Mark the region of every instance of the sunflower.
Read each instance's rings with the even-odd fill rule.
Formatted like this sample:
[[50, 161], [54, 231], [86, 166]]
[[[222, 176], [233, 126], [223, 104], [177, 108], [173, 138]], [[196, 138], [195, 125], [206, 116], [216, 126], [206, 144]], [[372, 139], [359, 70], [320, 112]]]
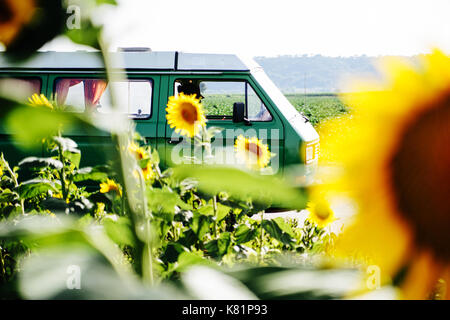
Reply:
[[28, 98], [30, 106], [37, 107], [45, 107], [53, 110], [54, 108], [53, 106], [45, 96], [44, 94], [39, 94], [41, 95], [35, 94], [34, 94], [29, 98]]
[[333, 211], [330, 207], [330, 204], [323, 198], [316, 198], [318, 199], [312, 200], [308, 203], [307, 210], [309, 213], [307, 219], [312, 222], [316, 224], [318, 227], [323, 228], [327, 226], [335, 220], [335, 216]]
[[260, 141], [257, 137], [247, 138], [241, 135], [237, 137], [235, 144], [235, 150], [239, 158], [243, 160], [249, 168], [254, 169], [261, 169], [267, 167], [270, 161], [271, 155], [268, 146]]
[[110, 179], [107, 179], [107, 181], [100, 184], [100, 192], [103, 193], [107, 193], [111, 191], [115, 191], [118, 196], [122, 196], [122, 190], [119, 184], [118, 184], [114, 181]]
[[143, 159], [147, 159], [149, 157], [145, 149], [141, 147], [138, 146], [135, 142], [131, 142], [128, 146], [128, 150], [131, 154], [135, 156], [135, 157], [138, 161]]
[[191, 95], [187, 95], [180, 93], [177, 97], [171, 96], [168, 101], [166, 109], [167, 113], [166, 117], [171, 128], [175, 127], [175, 132], [189, 137], [193, 137], [198, 133], [200, 128], [206, 125], [206, 118], [201, 104], [199, 99], [197, 99], [195, 94]]
[[[381, 268], [382, 281], [392, 281], [400, 286], [404, 299], [427, 298], [441, 277], [450, 284], [450, 79], [450, 58], [436, 49], [432, 54], [421, 57], [416, 65], [397, 59], [386, 60], [382, 70], [386, 76], [387, 83], [359, 83], [356, 88], [359, 93], [344, 96], [344, 100], [353, 108], [354, 112], [348, 119], [346, 128], [338, 139], [321, 145], [328, 156], [333, 155], [330, 163], [341, 164], [345, 171], [339, 178], [329, 184], [344, 190], [356, 200], [359, 212], [355, 218], [355, 223], [348, 227], [337, 244], [340, 254], [363, 254], [372, 263]], [[450, 297], [449, 289], [446, 298]]]
[[145, 180], [150, 181], [148, 180], [153, 180], [154, 176], [155, 178], [155, 173], [153, 169], [150, 161], [149, 161], [146, 166], [146, 167], [142, 169], [143, 175]]
[[4, 0], [0, 2], [0, 42], [4, 43], [7, 47], [11, 43], [12, 43], [24, 26], [30, 22], [35, 12], [36, 8], [36, 0]]

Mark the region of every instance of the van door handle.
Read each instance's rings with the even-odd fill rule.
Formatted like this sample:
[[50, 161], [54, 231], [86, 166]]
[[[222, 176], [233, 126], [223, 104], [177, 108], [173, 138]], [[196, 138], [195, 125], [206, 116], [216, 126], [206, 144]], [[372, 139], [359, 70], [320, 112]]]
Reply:
[[183, 138], [181, 137], [177, 139], [175, 139], [169, 138], [168, 140], [168, 144], [174, 145], [178, 144], [183, 141]]

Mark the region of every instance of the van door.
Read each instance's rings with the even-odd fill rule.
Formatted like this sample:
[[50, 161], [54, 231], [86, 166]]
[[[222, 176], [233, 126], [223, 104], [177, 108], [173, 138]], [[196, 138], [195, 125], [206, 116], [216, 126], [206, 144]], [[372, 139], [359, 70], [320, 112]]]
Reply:
[[[226, 75], [171, 75], [169, 83], [169, 95], [175, 95], [189, 87], [197, 86], [202, 97], [202, 102], [207, 118], [207, 127], [219, 127], [224, 129], [221, 133], [217, 134], [213, 143], [215, 163], [227, 165], [234, 161], [234, 147], [235, 139], [240, 135], [247, 137], [257, 137], [269, 146], [270, 151], [275, 154], [270, 163], [273, 173], [281, 173], [283, 165], [284, 131], [283, 124], [274, 107], [267, 101], [259, 88], [247, 74], [228, 74]], [[189, 162], [188, 157], [199, 156], [198, 151], [192, 148], [189, 149], [185, 139], [174, 133], [174, 129], [169, 127], [166, 121], [166, 157], [170, 158], [174, 164], [182, 162]], [[246, 122], [234, 123], [232, 119], [234, 102], [241, 102], [245, 104]]]
[[[28, 98], [35, 94], [45, 93], [47, 85], [48, 76], [44, 74], [39, 74], [9, 73], [9, 74], [0, 74], [0, 90], [6, 94], [7, 94], [13, 91], [17, 94], [16, 99], [25, 103], [28, 103]], [[5, 119], [0, 120], [0, 151], [4, 154], [5, 158], [9, 163], [11, 167], [18, 164], [23, 158], [31, 156], [42, 157], [43, 155], [43, 147], [38, 147], [33, 150], [26, 150], [13, 141], [12, 134], [5, 125]]]
[[[68, 112], [94, 112], [96, 116], [109, 115], [112, 111], [110, 92], [112, 87], [123, 98], [119, 107], [120, 112], [136, 122], [136, 130], [151, 144], [155, 143], [157, 128], [157, 111], [156, 107], [159, 97], [159, 76], [136, 75], [130, 74], [126, 80], [110, 83], [106, 83], [104, 75], [82, 74], [65, 74], [63, 75], [51, 75], [50, 80], [53, 85], [53, 91], [57, 104], [65, 107]], [[88, 130], [81, 128], [75, 128], [65, 135], [76, 141], [82, 153], [80, 166], [90, 166], [107, 163], [115, 157], [114, 145], [109, 132], [95, 129]]]

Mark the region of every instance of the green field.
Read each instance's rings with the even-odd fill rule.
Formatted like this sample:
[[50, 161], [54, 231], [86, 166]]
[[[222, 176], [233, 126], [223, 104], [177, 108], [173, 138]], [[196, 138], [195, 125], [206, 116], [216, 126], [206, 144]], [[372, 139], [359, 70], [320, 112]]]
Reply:
[[[348, 107], [340, 101], [338, 97], [334, 94], [317, 93], [319, 94], [286, 94], [287, 98], [297, 110], [301, 112], [310, 119], [311, 123], [315, 126], [325, 119], [332, 118], [341, 114], [348, 112]], [[206, 111], [207, 115], [225, 115], [232, 116], [232, 106], [234, 102], [244, 102], [244, 95], [232, 94], [227, 95], [219, 94], [209, 94], [201, 101]]]
[[287, 98], [296, 109], [301, 112], [310, 119], [311, 123], [315, 126], [324, 120], [335, 117], [341, 114], [347, 113], [350, 109], [334, 94], [324, 94], [320, 93], [318, 94], [286, 94]]

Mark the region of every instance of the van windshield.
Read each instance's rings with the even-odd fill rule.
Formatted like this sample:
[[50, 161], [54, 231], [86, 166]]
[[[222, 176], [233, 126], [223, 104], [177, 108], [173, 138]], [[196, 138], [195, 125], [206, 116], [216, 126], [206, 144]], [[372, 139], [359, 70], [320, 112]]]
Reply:
[[289, 101], [272, 81], [265, 73], [262, 68], [256, 68], [251, 71], [251, 73], [255, 79], [262, 87], [270, 98], [275, 104], [279, 110], [283, 113], [287, 120], [290, 120], [299, 114], [299, 113], [292, 105]]

